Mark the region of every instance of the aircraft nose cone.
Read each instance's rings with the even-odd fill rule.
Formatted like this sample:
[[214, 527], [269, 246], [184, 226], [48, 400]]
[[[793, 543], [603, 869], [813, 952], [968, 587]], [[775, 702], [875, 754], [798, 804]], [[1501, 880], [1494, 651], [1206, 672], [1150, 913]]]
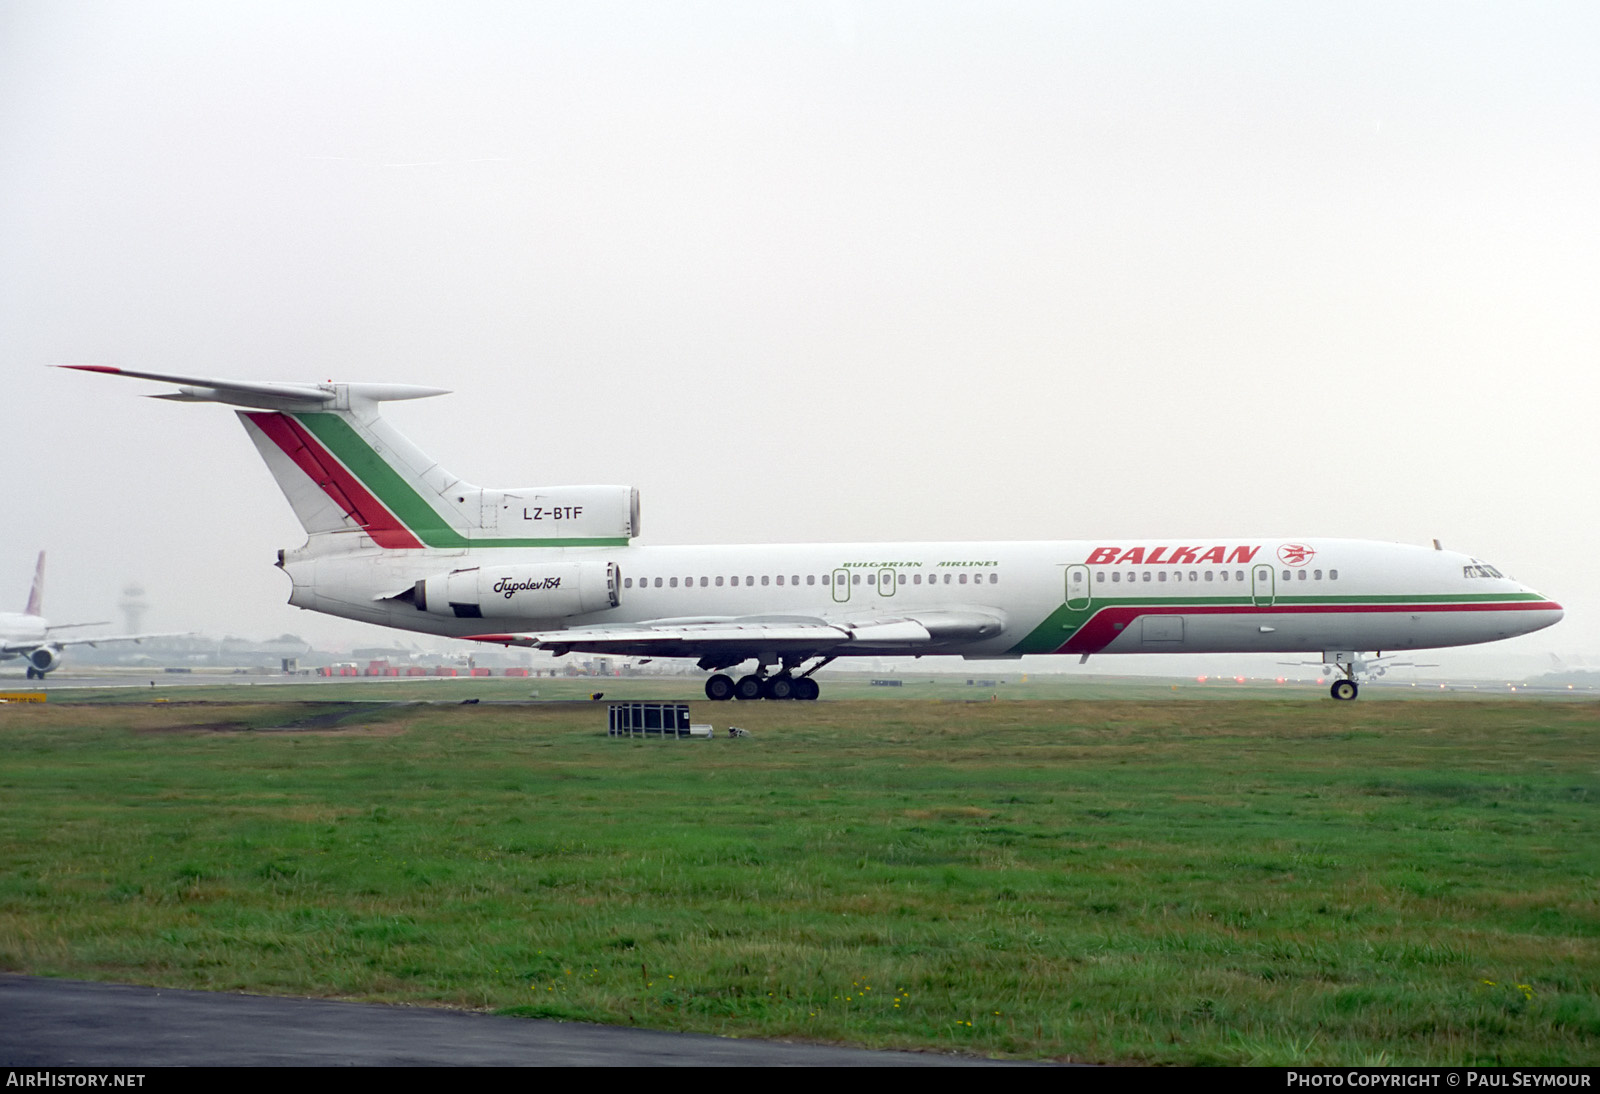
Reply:
[[1537, 621], [1532, 629], [1542, 629], [1553, 625], [1561, 621], [1564, 617], [1564, 608], [1559, 604], [1548, 598], [1542, 598], [1544, 610], [1538, 613]]

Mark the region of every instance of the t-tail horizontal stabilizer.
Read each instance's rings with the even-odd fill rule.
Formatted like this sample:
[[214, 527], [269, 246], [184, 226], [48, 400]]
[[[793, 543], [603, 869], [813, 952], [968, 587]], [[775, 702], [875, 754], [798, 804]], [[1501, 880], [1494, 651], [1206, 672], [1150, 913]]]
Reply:
[[216, 402], [232, 405], [272, 409], [349, 408], [351, 400], [377, 402], [416, 399], [448, 394], [449, 390], [414, 385], [363, 383], [316, 384], [269, 381], [238, 381], [127, 370], [109, 366], [70, 365], [63, 368], [171, 383], [179, 386], [179, 392], [156, 395], [151, 397], [182, 402]]
[[318, 540], [321, 549], [369, 545], [387, 549], [439, 549], [456, 551], [476, 547], [569, 547], [624, 546], [638, 533], [638, 495], [628, 486], [577, 486], [492, 489], [468, 484], [425, 454], [382, 418], [380, 403], [448, 394], [444, 389], [398, 384], [241, 381], [127, 370], [108, 366], [62, 366], [73, 369], [175, 384], [179, 391], [154, 397], [184, 402], [216, 402], [241, 408], [237, 415], [310, 537], [341, 534], [341, 539]]

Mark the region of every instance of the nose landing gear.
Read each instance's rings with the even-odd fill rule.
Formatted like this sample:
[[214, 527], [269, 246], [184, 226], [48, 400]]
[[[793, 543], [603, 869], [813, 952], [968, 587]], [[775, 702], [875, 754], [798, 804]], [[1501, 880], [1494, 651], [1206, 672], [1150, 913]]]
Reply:
[[1342, 671], [1344, 678], [1335, 680], [1329, 690], [1333, 699], [1343, 701], [1352, 701], [1357, 698], [1359, 690], [1356, 680], [1356, 673], [1366, 671], [1367, 665], [1357, 653], [1333, 652], [1324, 654], [1326, 661], [1336, 671]]

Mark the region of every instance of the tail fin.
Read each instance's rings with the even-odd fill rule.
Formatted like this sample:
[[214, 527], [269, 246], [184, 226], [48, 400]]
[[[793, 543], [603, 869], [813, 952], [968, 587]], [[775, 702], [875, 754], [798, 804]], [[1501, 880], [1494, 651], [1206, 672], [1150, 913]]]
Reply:
[[446, 394], [442, 389], [386, 384], [298, 384], [230, 381], [135, 372], [98, 366], [65, 367], [177, 383], [180, 391], [155, 397], [188, 402], [216, 402], [252, 408], [236, 412], [309, 536], [358, 533], [380, 547], [391, 549], [625, 545], [638, 529], [638, 495], [628, 487], [600, 486], [496, 490], [468, 484], [429, 458], [380, 416], [381, 402]]
[[44, 582], [46, 553], [41, 549], [37, 560], [36, 568], [24, 615], [34, 617], [42, 617], [42, 598]]

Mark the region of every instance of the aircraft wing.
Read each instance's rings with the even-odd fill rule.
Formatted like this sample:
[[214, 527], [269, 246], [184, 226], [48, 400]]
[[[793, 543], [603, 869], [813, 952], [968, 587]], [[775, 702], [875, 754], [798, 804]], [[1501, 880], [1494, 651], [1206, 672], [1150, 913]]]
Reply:
[[743, 649], [787, 652], [826, 650], [851, 640], [847, 630], [823, 622], [732, 622], [664, 623], [574, 628], [559, 631], [518, 634], [488, 634], [471, 636], [474, 640], [549, 650], [558, 655], [573, 651], [641, 656], [688, 657]]
[[128, 642], [138, 643], [149, 639], [182, 637], [194, 634], [196, 632], [166, 632], [131, 635], [63, 638], [52, 635], [42, 639], [0, 645], [0, 654], [12, 655], [29, 653], [42, 647], [63, 647], [77, 645], [86, 645], [93, 646], [103, 643]]
[[627, 625], [579, 627], [555, 631], [469, 636], [479, 641], [549, 650], [559, 656], [568, 652], [607, 653], [632, 656], [699, 657], [749, 650], [752, 657], [762, 652], [815, 654], [907, 650], [932, 652], [954, 642], [991, 637], [1004, 629], [1003, 618], [983, 612], [931, 612], [918, 615], [831, 620], [805, 617], [741, 618], [709, 620], [656, 620]]

